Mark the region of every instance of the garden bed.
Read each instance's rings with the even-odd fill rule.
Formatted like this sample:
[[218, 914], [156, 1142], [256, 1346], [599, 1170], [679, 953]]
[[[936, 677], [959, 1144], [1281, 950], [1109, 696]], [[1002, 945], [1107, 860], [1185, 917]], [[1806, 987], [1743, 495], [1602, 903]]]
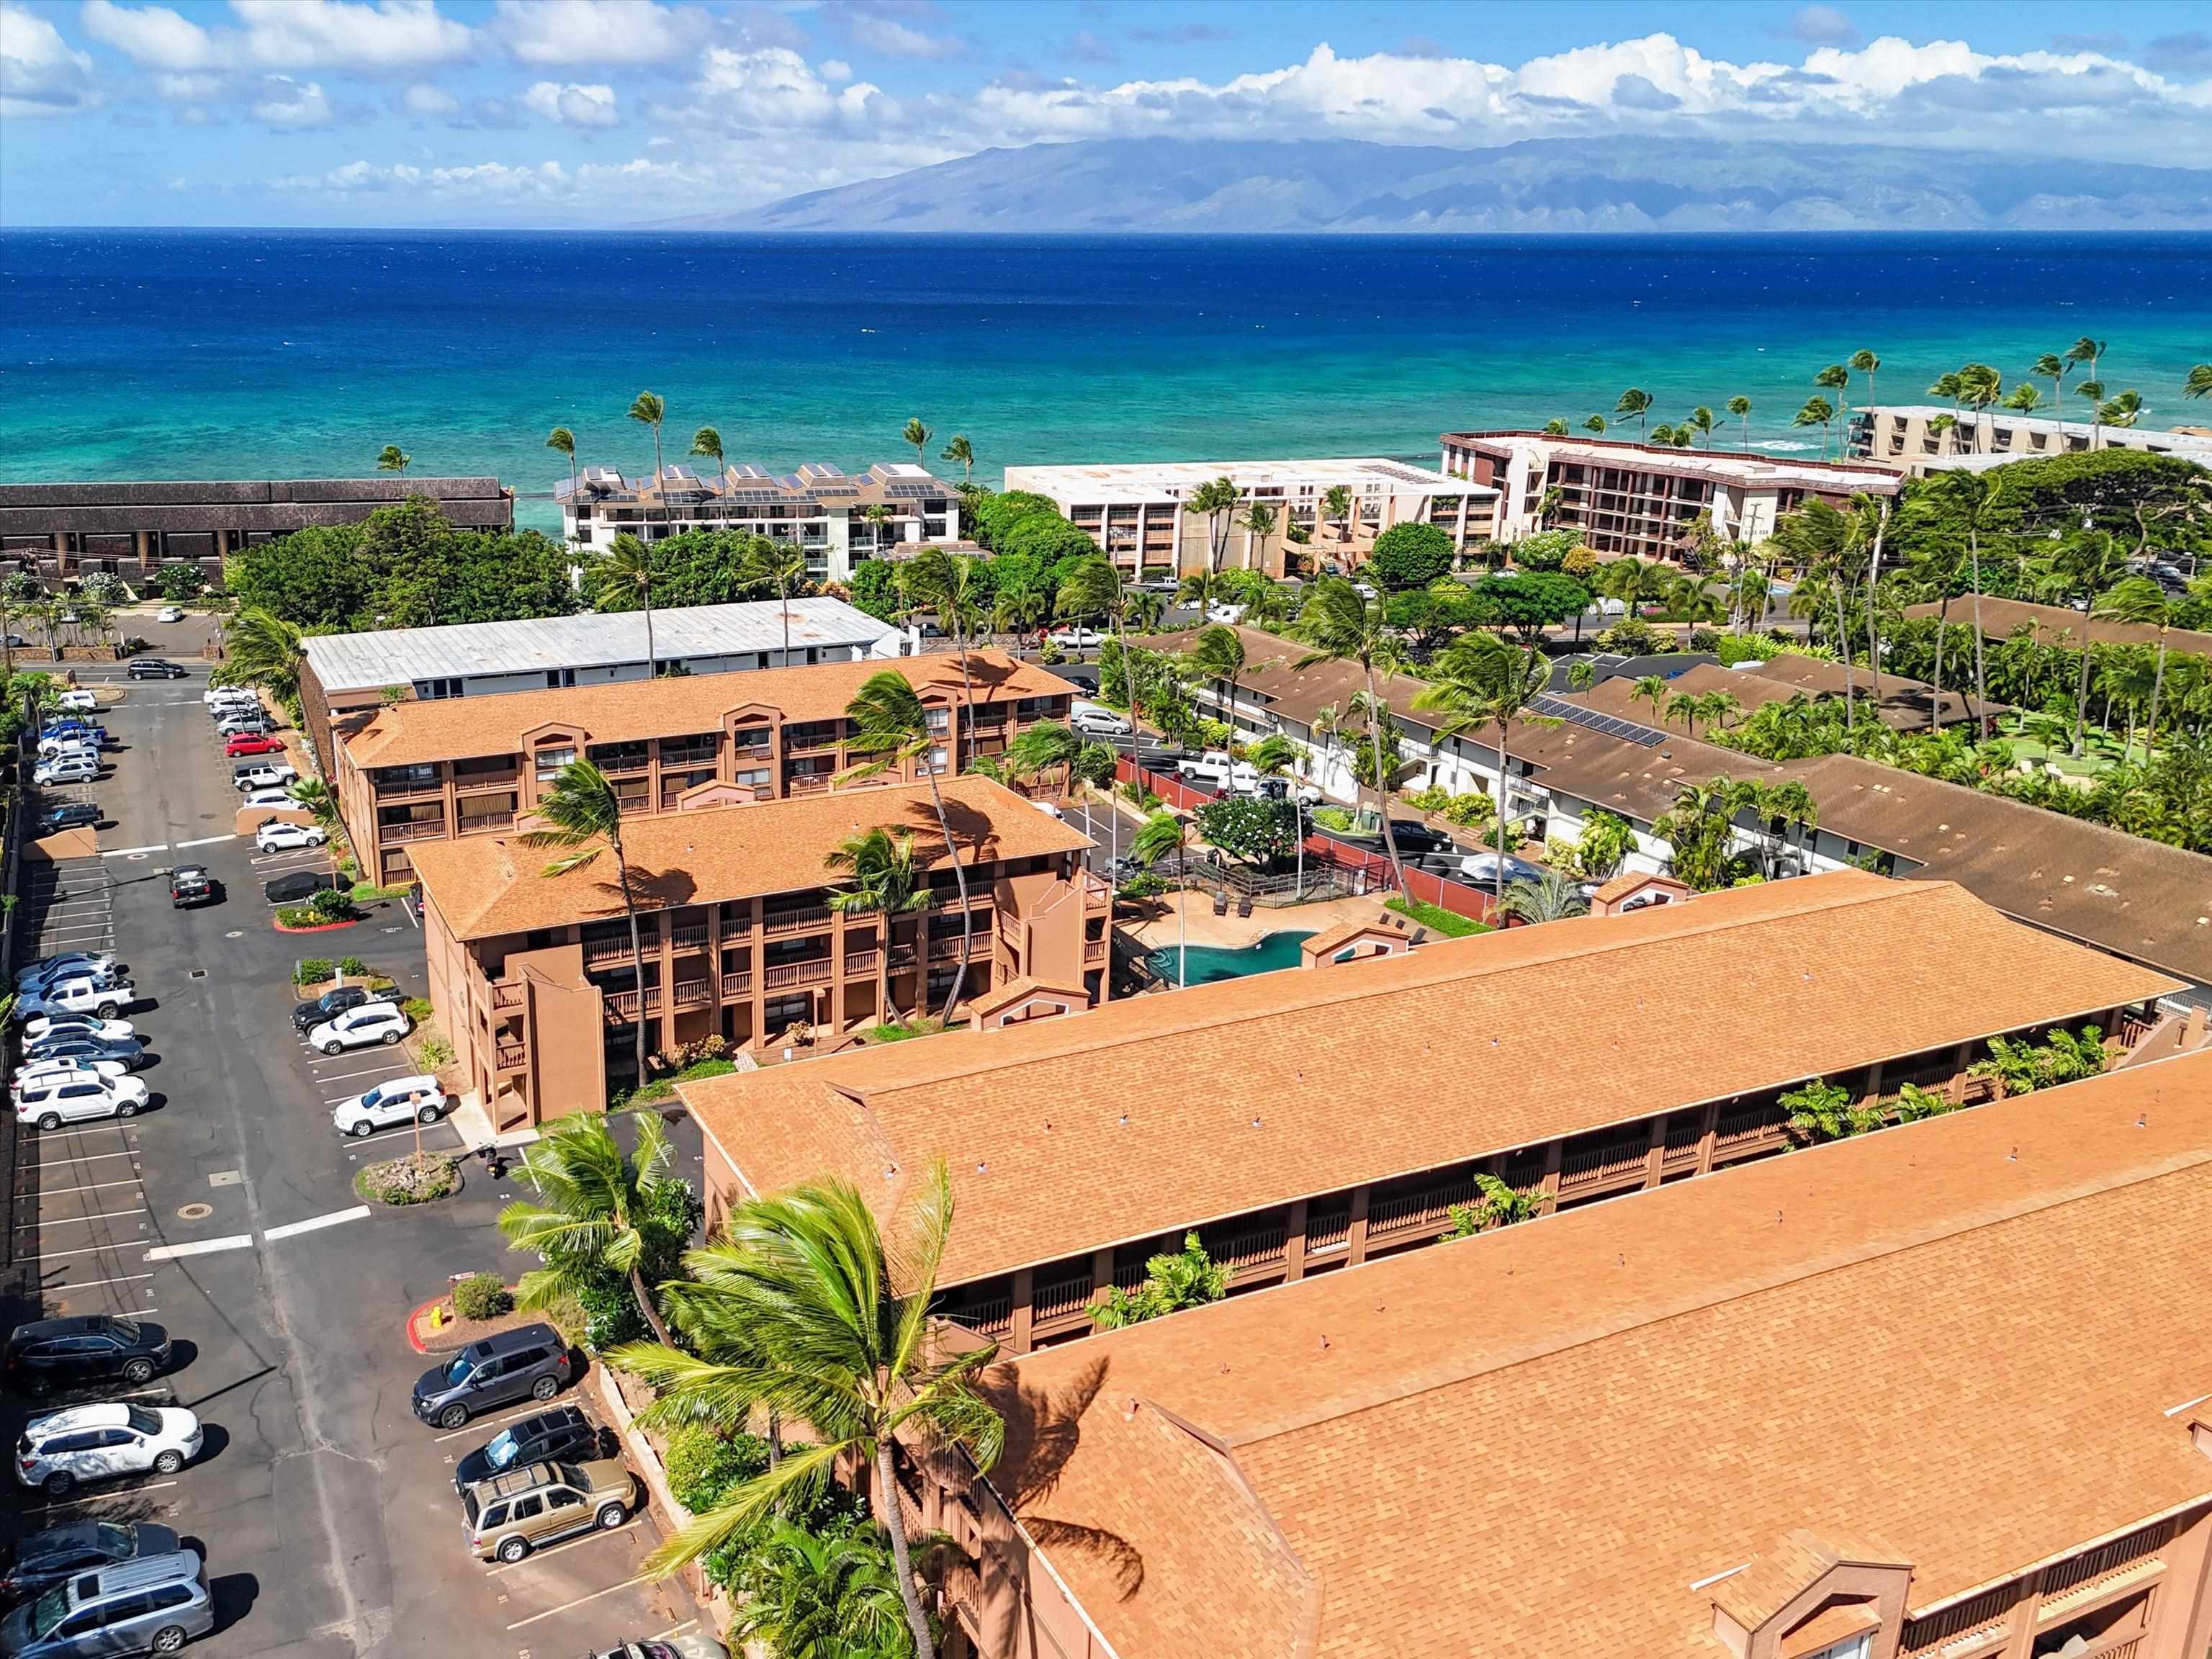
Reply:
[[463, 1318], [454, 1312], [455, 1294], [450, 1291], [413, 1309], [407, 1322], [407, 1339], [416, 1352], [425, 1353], [457, 1351], [495, 1334], [538, 1322], [543, 1316], [510, 1307], [505, 1312], [484, 1318]]
[[337, 931], [358, 926], [362, 917], [328, 921], [291, 922], [285, 919], [287, 912], [279, 910], [272, 924], [276, 930], [282, 933], [301, 934]]
[[461, 1190], [462, 1182], [458, 1159], [440, 1154], [409, 1154], [399, 1158], [364, 1165], [354, 1177], [355, 1193], [365, 1200], [397, 1207], [434, 1202], [451, 1196]]

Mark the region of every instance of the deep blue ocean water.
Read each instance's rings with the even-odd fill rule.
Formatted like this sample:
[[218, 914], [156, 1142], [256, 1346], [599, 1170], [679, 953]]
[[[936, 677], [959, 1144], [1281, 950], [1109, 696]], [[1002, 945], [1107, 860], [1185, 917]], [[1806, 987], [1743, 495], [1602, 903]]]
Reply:
[[771, 466], [913, 459], [898, 432], [916, 414], [945, 436], [968, 434], [987, 483], [1019, 462], [1383, 453], [1433, 459], [1446, 428], [1583, 419], [1634, 383], [1656, 394], [1655, 420], [1749, 395], [1754, 442], [1803, 443], [1789, 424], [1820, 367], [1869, 346], [1884, 359], [1874, 391], [1900, 402], [1965, 360], [1990, 361], [2016, 380], [2034, 356], [2087, 333], [2110, 341], [2105, 381], [2142, 392], [2150, 423], [2184, 418], [2182, 375], [2212, 356], [2212, 236], [1391, 239], [790, 238], [552, 234], [19, 231], [0, 234], [0, 478], [295, 477], [368, 472], [384, 443], [400, 443], [421, 473], [496, 473], [519, 489], [523, 522], [553, 525], [548, 491], [565, 466], [542, 445], [556, 423], [575, 429], [583, 461], [648, 470], [650, 435], [623, 416], [637, 390], [663, 394], [672, 459], [701, 423], [718, 426], [729, 456]]

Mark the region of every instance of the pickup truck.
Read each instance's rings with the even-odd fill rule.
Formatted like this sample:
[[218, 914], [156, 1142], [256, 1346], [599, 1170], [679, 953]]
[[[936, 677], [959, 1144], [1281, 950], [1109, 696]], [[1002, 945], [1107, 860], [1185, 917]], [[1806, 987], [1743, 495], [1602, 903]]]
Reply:
[[1233, 762], [1226, 751], [1209, 750], [1196, 757], [1185, 757], [1176, 763], [1177, 775], [1187, 781], [1212, 787], [1218, 792], [1249, 793], [1256, 789], [1261, 774], [1249, 762]]

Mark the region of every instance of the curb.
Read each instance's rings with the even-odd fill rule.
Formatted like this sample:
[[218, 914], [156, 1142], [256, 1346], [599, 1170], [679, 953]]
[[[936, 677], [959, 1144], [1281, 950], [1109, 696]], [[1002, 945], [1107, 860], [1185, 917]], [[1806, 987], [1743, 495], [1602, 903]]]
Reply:
[[416, 1339], [415, 1331], [416, 1318], [429, 1309], [446, 1301], [448, 1297], [441, 1295], [429, 1299], [410, 1310], [403, 1325], [403, 1330], [410, 1346], [417, 1354], [428, 1357], [434, 1352], [456, 1352], [452, 1349], [432, 1349]]
[[344, 921], [336, 922], [302, 927], [288, 927], [279, 922], [272, 923], [274, 929], [280, 933], [298, 935], [341, 930], [359, 925], [358, 921]]

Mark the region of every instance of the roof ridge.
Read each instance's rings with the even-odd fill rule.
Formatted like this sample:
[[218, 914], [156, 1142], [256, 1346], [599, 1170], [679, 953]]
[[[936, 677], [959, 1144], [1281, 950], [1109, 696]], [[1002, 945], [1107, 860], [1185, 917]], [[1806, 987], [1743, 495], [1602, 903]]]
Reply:
[[[1481, 1376], [1582, 1347], [1632, 1331], [1642, 1331], [1868, 1264], [2212, 1165], [2212, 1148], [2176, 1152], [2150, 1164], [2087, 1180], [2054, 1192], [1994, 1204], [1954, 1222], [1911, 1227], [1785, 1268], [1759, 1272], [1645, 1316], [1599, 1321], [1471, 1363], [1440, 1367], [1416, 1377], [1294, 1413], [1252, 1431], [1222, 1437], [1238, 1449], [1328, 1422], [1338, 1421]], [[1510, 1235], [1511, 1229], [1498, 1229], [1466, 1239], [1447, 1241], [1440, 1249]], [[1807, 1150], [1815, 1154], [1852, 1144], [1838, 1141]], [[1577, 1211], [1540, 1218], [1536, 1224], [1559, 1222]], [[1253, 1293], [1279, 1292], [1301, 1281], [1291, 1281]], [[1658, 1188], [1622, 1195], [1626, 1202], [1646, 1197]], [[1887, 1133], [1910, 1132], [1920, 1124], [1894, 1125]]]

